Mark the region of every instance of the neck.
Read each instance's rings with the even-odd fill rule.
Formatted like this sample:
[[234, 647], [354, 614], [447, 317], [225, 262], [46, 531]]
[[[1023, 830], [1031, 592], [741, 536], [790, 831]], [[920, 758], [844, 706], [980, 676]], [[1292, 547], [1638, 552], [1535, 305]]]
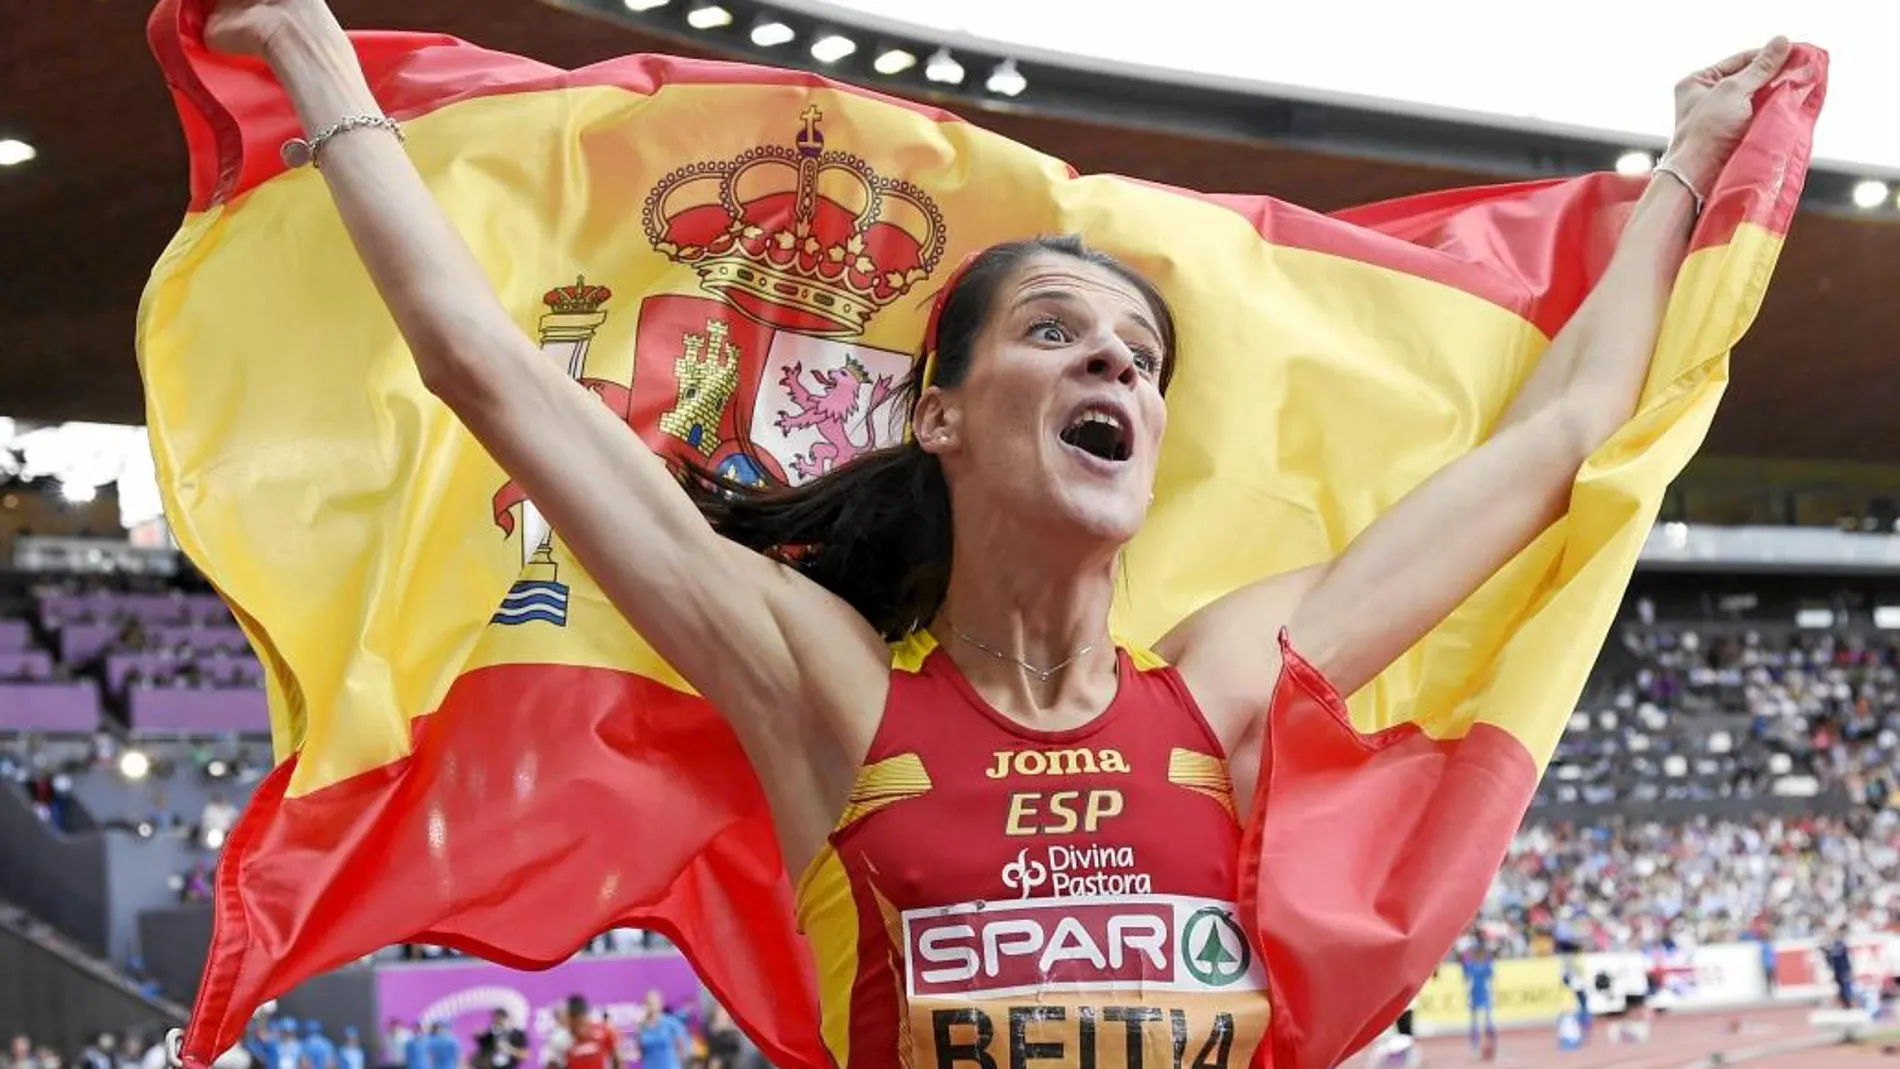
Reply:
[[1037, 552], [1033, 547], [1047, 542], [1030, 534], [995, 531], [988, 537], [958, 529], [946, 601], [930, 628], [970, 683], [997, 708], [1023, 716], [1044, 716], [1064, 720], [1101, 711], [1114, 693], [1116, 654], [1108, 629], [1115, 574], [1113, 550], [1079, 553]]

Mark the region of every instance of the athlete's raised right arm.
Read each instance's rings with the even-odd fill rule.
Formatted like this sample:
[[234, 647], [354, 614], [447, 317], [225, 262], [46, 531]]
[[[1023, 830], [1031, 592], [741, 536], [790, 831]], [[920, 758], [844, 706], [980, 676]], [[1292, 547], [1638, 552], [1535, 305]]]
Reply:
[[[783, 733], [810, 726], [768, 723], [806, 706], [841, 730], [849, 746], [859, 719], [874, 720], [886, 685], [887, 653], [879, 636], [850, 607], [795, 573], [718, 537], [656, 456], [598, 400], [548, 361], [508, 315], [475, 257], [429, 193], [398, 140], [385, 130], [359, 129], [336, 136], [320, 149], [321, 171], [354, 246], [413, 354], [425, 386], [442, 399], [526, 493], [617, 606], [656, 649], [731, 718], [757, 759], [761, 731], [795, 751], [799, 740]], [[309, 137], [348, 116], [381, 115], [346, 35], [322, 0], [217, 0], [205, 28], [212, 49], [262, 57], [285, 89]]]

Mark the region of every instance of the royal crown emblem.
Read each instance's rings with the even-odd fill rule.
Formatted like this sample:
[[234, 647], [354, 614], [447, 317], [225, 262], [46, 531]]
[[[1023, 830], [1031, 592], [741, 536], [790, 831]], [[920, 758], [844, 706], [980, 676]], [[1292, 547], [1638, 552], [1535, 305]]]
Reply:
[[573, 284], [554, 288], [545, 293], [542, 300], [552, 313], [569, 315], [598, 313], [601, 308], [612, 296], [612, 291], [608, 287], [588, 284], [582, 274]]
[[819, 108], [806, 107], [794, 146], [760, 146], [727, 161], [697, 163], [675, 170], [660, 181], [646, 199], [642, 216], [648, 238], [658, 251], [697, 270], [702, 286], [751, 318], [769, 325], [826, 338], [860, 335], [874, 314], [932, 274], [942, 256], [946, 230], [940, 209], [921, 189], [907, 182], [879, 175], [858, 156], [825, 149]]

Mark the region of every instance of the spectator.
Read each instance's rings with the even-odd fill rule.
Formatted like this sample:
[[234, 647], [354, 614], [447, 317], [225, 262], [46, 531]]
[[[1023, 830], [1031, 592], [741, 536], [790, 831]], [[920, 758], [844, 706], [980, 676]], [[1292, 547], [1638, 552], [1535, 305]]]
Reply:
[[338, 1048], [338, 1059], [341, 1069], [366, 1069], [366, 1054], [362, 1046], [357, 1029], [353, 1026], [346, 1026], [343, 1035], [343, 1042]]
[[[275, 1021], [273, 1030], [276, 1034], [276, 1069], [303, 1069], [302, 1048], [297, 1020], [286, 1017], [280, 1017]], [[203, 863], [194, 866], [194, 872]]]
[[635, 1036], [643, 1069], [682, 1069], [688, 1060], [690, 1049], [690, 1036], [683, 1022], [666, 1012], [662, 997], [656, 989], [646, 995], [645, 1012]]
[[409, 1040], [404, 1046], [404, 1069], [431, 1069], [430, 1040], [430, 1028], [419, 1021]]
[[1473, 1054], [1485, 1061], [1496, 1060], [1498, 1036], [1493, 1005], [1493, 986], [1495, 971], [1492, 952], [1481, 939], [1472, 950], [1468, 952], [1462, 964], [1462, 970], [1467, 989], [1467, 999], [1470, 1017], [1470, 1041]]
[[505, 1009], [498, 1007], [492, 1012], [490, 1026], [477, 1036], [476, 1045], [481, 1069], [518, 1069], [526, 1056], [527, 1039], [524, 1031], [512, 1025]]
[[440, 1019], [430, 1022], [425, 1043], [428, 1069], [463, 1069], [464, 1060], [460, 1042]]
[[1843, 929], [1837, 929], [1832, 940], [1825, 947], [1823, 953], [1837, 991], [1838, 1004], [1844, 1009], [1852, 1009], [1855, 1004], [1855, 980], [1851, 952], [1847, 942], [1847, 932]]
[[544, 1053], [544, 1064], [569, 1069], [622, 1069], [618, 1035], [610, 1024], [593, 1016], [584, 997], [577, 994], [569, 997], [564, 1008], [561, 1030], [554, 1035]]
[[381, 1046], [381, 1065], [386, 1069], [412, 1069], [410, 1054], [411, 1043], [416, 1032], [397, 1018], [391, 1017], [386, 1024]]
[[707, 1069], [748, 1069], [757, 1051], [723, 1006], [714, 1004], [706, 1022]]
[[116, 1047], [116, 1040], [111, 1034], [100, 1034], [85, 1046], [78, 1057], [76, 1069], [118, 1069], [113, 1053]]
[[305, 1022], [305, 1032], [302, 1045], [302, 1056], [305, 1069], [338, 1069], [335, 1044], [324, 1034], [322, 1022], [313, 1019]]

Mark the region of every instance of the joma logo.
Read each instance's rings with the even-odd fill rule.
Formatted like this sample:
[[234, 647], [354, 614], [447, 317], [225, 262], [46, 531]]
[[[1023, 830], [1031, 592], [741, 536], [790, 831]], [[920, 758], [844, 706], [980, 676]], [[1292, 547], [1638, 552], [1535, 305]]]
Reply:
[[1085, 774], [1126, 774], [1132, 770], [1120, 752], [1114, 749], [1071, 749], [1050, 751], [1030, 749], [993, 752], [994, 765], [984, 773], [989, 779], [1001, 779], [1011, 776], [1069, 776]]

